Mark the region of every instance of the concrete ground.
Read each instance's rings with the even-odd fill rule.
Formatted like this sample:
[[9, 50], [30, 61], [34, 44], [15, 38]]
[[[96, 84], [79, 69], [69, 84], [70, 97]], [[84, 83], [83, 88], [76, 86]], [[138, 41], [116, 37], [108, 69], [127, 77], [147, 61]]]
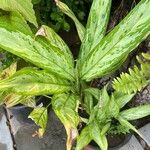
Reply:
[[[0, 107], [0, 150], [65, 150], [65, 141], [66, 143], [65, 136], [65, 131], [62, 124], [60, 124], [60, 122], [52, 111], [49, 114], [49, 120], [47, 129], [44, 137], [41, 139], [32, 136], [35, 132], [37, 130], [37, 126], [29, 119], [27, 117], [31, 110], [22, 108], [16, 109], [17, 108], [10, 109], [6, 111], [3, 107]], [[143, 149], [148, 150], [150, 147], [150, 123], [139, 129], [139, 131], [143, 136], [144, 140], [139, 139], [133, 135], [127, 144], [125, 145], [121, 148], [118, 150], [145, 150]]]

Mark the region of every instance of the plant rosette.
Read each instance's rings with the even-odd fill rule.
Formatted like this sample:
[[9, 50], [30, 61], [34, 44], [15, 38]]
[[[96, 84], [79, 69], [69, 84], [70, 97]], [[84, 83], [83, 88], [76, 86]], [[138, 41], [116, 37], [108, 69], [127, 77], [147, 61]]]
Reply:
[[[42, 106], [40, 107], [35, 107], [29, 116], [40, 126], [39, 133], [42, 137], [46, 129], [47, 120], [47, 108], [51, 104], [52, 108], [65, 127], [67, 135], [66, 149], [71, 150], [73, 143], [77, 141], [75, 150], [81, 150], [89, 144], [92, 140], [97, 143], [100, 149], [104, 150], [108, 150], [107, 134], [112, 132], [117, 133], [128, 133], [130, 129], [134, 131], [140, 135], [136, 128], [129, 122], [150, 115], [150, 104], [128, 109], [122, 108], [130, 101], [137, 91], [148, 85], [150, 74], [150, 64], [137, 58], [141, 65], [140, 69], [136, 66], [127, 73], [123, 73], [113, 81], [114, 93], [108, 94], [106, 86], [101, 90], [90, 87], [89, 82], [94, 79], [110, 75], [118, 69], [128, 56], [150, 33], [150, 0], [141, 0], [129, 14], [112, 30], [106, 34], [107, 26], [110, 14], [111, 0], [93, 0], [86, 27], [81, 24], [67, 5], [58, 0], [54, 0], [62, 12], [69, 16], [75, 23], [81, 43], [80, 51], [77, 60], [74, 60], [72, 53], [66, 43], [48, 26], [44, 25], [35, 33], [33, 32], [38, 26], [32, 4], [30, 0], [0, 0], [0, 8], [4, 11], [0, 16], [0, 48], [9, 52], [33, 64], [36, 67], [25, 67], [18, 71], [12, 69], [8, 75], [2, 74], [0, 84], [1, 99], [5, 99], [0, 103], [6, 103], [7, 106], [12, 106], [18, 103], [29, 104], [34, 103], [34, 97], [43, 95], [49, 97], [49, 103], [47, 107]], [[85, 111], [88, 117], [81, 117], [79, 111]], [[150, 60], [149, 54], [142, 54], [143, 58]], [[79, 133], [78, 127], [83, 124], [86, 124]], [[35, 26], [34, 30], [29, 26], [28, 21]]]

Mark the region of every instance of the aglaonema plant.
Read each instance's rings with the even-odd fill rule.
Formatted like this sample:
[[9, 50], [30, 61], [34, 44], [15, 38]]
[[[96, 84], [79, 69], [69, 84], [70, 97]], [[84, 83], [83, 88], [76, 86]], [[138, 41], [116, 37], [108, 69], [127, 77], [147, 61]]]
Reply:
[[[38, 27], [34, 13], [33, 7], [30, 0], [26, 0], [22, 1], [18, 0], [1, 0], [0, 7], [4, 12], [0, 16], [0, 48], [9, 52], [33, 64], [36, 67], [26, 67], [8, 76], [0, 81], [0, 90], [3, 97], [14, 94], [18, 97], [13, 101], [21, 102], [20, 97], [29, 98], [40, 95], [51, 97], [50, 103], [56, 114], [64, 125], [67, 135], [67, 140], [66, 149], [70, 150], [75, 140], [77, 139], [76, 150], [82, 150], [90, 141], [94, 140], [102, 150], [107, 150], [108, 145], [107, 142], [106, 135], [112, 128], [112, 119], [115, 118], [120, 124], [120, 126], [125, 126], [127, 130], [131, 129], [138, 132], [127, 120], [138, 119], [145, 116], [150, 115], [150, 105], [146, 105], [122, 111], [122, 107], [133, 97], [135, 89], [130, 91], [130, 93], [120, 92], [117, 87], [119, 87], [118, 82], [113, 84], [116, 91], [110, 95], [107, 94], [106, 86], [103, 90], [93, 89], [89, 87], [88, 82], [96, 78], [103, 77], [112, 73], [119, 68], [121, 64], [125, 61], [130, 52], [134, 50], [149, 34], [150, 30], [150, 13], [149, 15], [150, 4], [150, 0], [141, 0], [137, 5], [113, 30], [106, 34], [107, 27], [111, 5], [111, 0], [93, 0], [86, 27], [83, 26], [77, 19], [72, 11], [63, 3], [57, 0], [56, 1], [57, 6], [67, 15], [73, 19], [76, 25], [79, 36], [81, 40], [81, 46], [79, 55], [77, 60], [75, 61], [71, 52], [65, 42], [50, 28], [44, 25], [38, 30], [35, 35], [27, 22], [31, 23]], [[40, 126], [39, 133], [41, 135], [43, 134], [46, 128], [47, 118], [47, 108], [43, 107], [35, 107], [29, 117], [35, 121]], [[90, 116], [87, 118], [81, 118], [79, 111], [80, 109], [85, 111]], [[82, 130], [80, 135], [78, 131], [78, 125], [83, 122], [87, 124]], [[6, 104], [14, 105], [11, 99], [11, 104], [8, 100]]]

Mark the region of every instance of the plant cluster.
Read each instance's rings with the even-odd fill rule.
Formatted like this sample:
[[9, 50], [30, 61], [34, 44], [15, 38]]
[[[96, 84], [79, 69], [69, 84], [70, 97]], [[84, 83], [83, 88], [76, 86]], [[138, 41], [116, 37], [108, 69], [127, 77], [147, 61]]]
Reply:
[[[9, 107], [18, 103], [22, 103], [34, 107], [32, 112], [29, 117], [35, 121], [40, 127], [38, 136], [42, 136], [46, 128], [47, 118], [47, 107], [37, 106], [36, 108], [34, 97], [41, 95], [46, 96], [50, 98], [50, 102], [48, 106], [51, 105], [56, 114], [64, 125], [67, 135], [66, 149], [70, 150], [76, 139], [76, 150], [81, 150], [93, 140], [95, 141], [102, 150], [107, 150], [108, 146], [106, 135], [110, 132], [119, 133], [126, 133], [130, 129], [141, 135], [129, 121], [141, 118], [150, 115], [150, 104], [124, 110], [124, 106], [130, 101], [137, 91], [148, 85], [150, 74], [149, 54], [143, 54], [144, 58], [148, 59], [148, 62], [138, 58], [142, 68], [133, 67], [135, 69], [130, 69], [128, 73], [124, 73], [113, 81], [114, 92], [108, 95], [107, 86], [100, 90], [96, 88], [91, 88], [88, 82], [100, 77], [108, 76], [118, 69], [128, 56], [149, 34], [150, 30], [150, 0], [141, 0], [133, 10], [110, 32], [106, 34], [107, 27], [111, 5], [111, 0], [93, 0], [86, 27], [81, 24], [67, 5], [58, 0], [56, 0], [56, 4], [61, 11], [72, 19], [75, 23], [81, 42], [80, 52], [77, 60], [75, 61], [70, 50], [64, 41], [49, 27], [44, 25], [34, 34], [28, 23], [29, 22], [38, 28], [38, 26], [32, 4], [30, 0], [26, 0], [22, 1], [18, 0], [1, 0], [0, 5], [0, 9], [6, 12], [5, 15], [0, 16], [0, 48], [9, 52], [33, 64], [35, 67], [26, 67], [18, 71], [15, 64], [14, 64], [2, 72], [0, 84], [1, 98], [5, 100], [5, 104]], [[86, 124], [79, 135], [78, 129], [78, 125], [83, 123]], [[87, 117], [83, 118], [79, 112], [87, 113]]]

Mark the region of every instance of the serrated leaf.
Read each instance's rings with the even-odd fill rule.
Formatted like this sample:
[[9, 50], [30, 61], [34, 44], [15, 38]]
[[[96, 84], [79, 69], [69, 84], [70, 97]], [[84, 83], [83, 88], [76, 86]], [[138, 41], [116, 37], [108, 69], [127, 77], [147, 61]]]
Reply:
[[145, 59], [150, 60], [150, 54], [148, 53], [142, 53], [142, 55]]
[[71, 18], [74, 22], [76, 26], [78, 33], [79, 36], [81, 41], [83, 41], [85, 30], [84, 26], [79, 22], [74, 13], [70, 10], [68, 6], [62, 2], [58, 0], [56, 0], [56, 3], [58, 7], [59, 7], [61, 11]]
[[52, 72], [70, 80], [74, 80], [74, 70], [72, 64], [68, 63], [67, 56], [66, 58], [66, 53], [57, 48], [52, 45], [44, 43], [44, 44], [37, 41], [33, 38], [22, 33], [12, 32], [2, 28], [0, 28], [0, 47], [32, 63], [39, 67], [47, 70], [50, 72]]
[[139, 70], [135, 65], [133, 69], [129, 69], [129, 73], [123, 73], [113, 81], [113, 87], [117, 92], [121, 92], [126, 94], [130, 94], [135, 93], [138, 91], [139, 91], [147, 85], [148, 85], [148, 83], [146, 79], [145, 72], [146, 72], [148, 71], [143, 68], [142, 70], [141, 70]]
[[100, 77], [107, 75], [108, 75], [117, 69], [125, 59], [129, 53], [135, 49], [149, 34], [150, 32], [150, 16], [149, 12], [150, 8], [150, 1], [148, 0], [142, 0], [137, 5], [114, 29], [106, 36], [97, 45], [89, 54], [80, 65], [79, 70], [81, 70], [80, 75], [83, 81], [84, 80], [89, 81], [95, 78]]
[[10, 12], [8, 13], [8, 12], [4, 14], [5, 15], [0, 16], [0, 27], [4, 28], [10, 31], [19, 31], [23, 33], [28, 35], [32, 35], [32, 32], [30, 28], [25, 20], [22, 16], [22, 15], [17, 12]]
[[0, 81], [0, 91], [6, 91], [23, 95], [37, 95], [52, 94], [61, 93], [65, 91], [70, 90], [70, 84], [69, 82], [58, 77], [56, 75], [50, 74], [47, 72], [43, 70], [38, 70], [31, 68], [26, 68], [19, 71], [9, 78], [4, 80]]
[[120, 111], [120, 115], [121, 117], [126, 119], [127, 120], [134, 120], [142, 118], [150, 115], [150, 104], [146, 104], [148, 105], [144, 105], [128, 109], [121, 112]]
[[35, 13], [33, 9], [33, 4], [32, 6], [31, 0], [1, 0], [0, 3], [0, 8], [6, 11], [16, 11], [20, 13], [26, 20], [32, 23], [37, 27], [38, 26], [36, 20]]
[[106, 30], [107, 28], [107, 24], [109, 19], [111, 4], [111, 0], [93, 0], [93, 2], [90, 11], [86, 28], [85, 36], [83, 41], [82, 43], [80, 55], [80, 59], [82, 62], [80, 63], [84, 62], [86, 57], [92, 50], [102, 39], [105, 35]]
[[66, 148], [67, 150], [71, 150], [72, 145], [74, 141], [77, 137], [78, 136], [78, 132], [77, 127], [79, 123], [79, 117], [77, 111], [79, 103], [79, 97], [71, 94], [60, 94], [58, 95], [54, 95], [53, 99], [52, 100], [52, 105], [55, 112], [63, 124], [66, 130], [67, 134], [67, 139]]
[[42, 107], [38, 107], [34, 109], [30, 114], [28, 118], [30, 118], [40, 127], [39, 131], [40, 135], [40, 137], [42, 137], [46, 129], [48, 118], [47, 108]]
[[89, 132], [89, 128], [87, 125], [81, 132], [78, 138], [77, 137], [77, 142], [75, 150], [81, 150], [86, 146], [89, 144], [92, 139], [92, 137], [91, 137]]

